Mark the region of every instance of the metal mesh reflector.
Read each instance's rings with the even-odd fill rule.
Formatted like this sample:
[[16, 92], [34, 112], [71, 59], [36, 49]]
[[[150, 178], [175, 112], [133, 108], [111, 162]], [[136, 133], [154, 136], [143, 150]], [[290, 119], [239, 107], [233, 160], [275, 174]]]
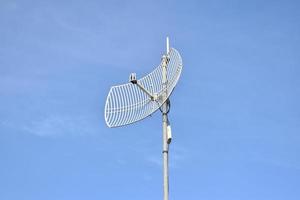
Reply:
[[[180, 55], [176, 49], [172, 48], [170, 49], [169, 56], [170, 59], [167, 66], [167, 84], [164, 86], [162, 83], [162, 63], [152, 72], [146, 76], [138, 80], [139, 83], [154, 96], [156, 96], [155, 100], [152, 100], [151, 97], [144, 92], [135, 84], [129, 83], [121, 85], [111, 87], [106, 101], [105, 108], [105, 118], [106, 124], [110, 127], [116, 127], [125, 125], [133, 123], [137, 121], [141, 120], [150, 115], [154, 112], [165, 102], [172, 92], [177, 83], [181, 73], [182, 69], [182, 60]], [[161, 95], [167, 90], [167, 97], [162, 97], [165, 95]]]

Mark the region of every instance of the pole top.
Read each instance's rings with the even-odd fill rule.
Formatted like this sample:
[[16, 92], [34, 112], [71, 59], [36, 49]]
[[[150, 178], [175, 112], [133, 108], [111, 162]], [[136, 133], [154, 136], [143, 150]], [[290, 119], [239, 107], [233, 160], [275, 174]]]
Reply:
[[167, 35], [166, 40], [166, 46], [167, 52], [166, 52], [168, 55], [170, 50], [169, 45], [169, 37]]

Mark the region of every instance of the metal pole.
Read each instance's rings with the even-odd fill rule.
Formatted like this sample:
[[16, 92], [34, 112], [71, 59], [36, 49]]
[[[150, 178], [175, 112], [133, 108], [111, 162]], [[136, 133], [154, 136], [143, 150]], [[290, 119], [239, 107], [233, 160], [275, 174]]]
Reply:
[[169, 198], [169, 184], [168, 167], [168, 152], [167, 135], [167, 114], [165, 113], [163, 113], [163, 172], [164, 190], [164, 200], [168, 200]]
[[[169, 198], [169, 185], [168, 166], [168, 149], [169, 149], [167, 141], [167, 126], [168, 120], [167, 111], [168, 107], [167, 102], [166, 100], [165, 102], [162, 106], [162, 110], [163, 112], [162, 116], [163, 128], [163, 182], [164, 196], [164, 200], [168, 200]], [[164, 88], [166, 88], [167, 84], [167, 66], [168, 58], [167, 58], [169, 51], [169, 39], [167, 36], [167, 55], [164, 55], [163, 57], [162, 68], [162, 83]], [[167, 98], [167, 91], [165, 90], [164, 89], [165, 93], [163, 94], [164, 99]]]

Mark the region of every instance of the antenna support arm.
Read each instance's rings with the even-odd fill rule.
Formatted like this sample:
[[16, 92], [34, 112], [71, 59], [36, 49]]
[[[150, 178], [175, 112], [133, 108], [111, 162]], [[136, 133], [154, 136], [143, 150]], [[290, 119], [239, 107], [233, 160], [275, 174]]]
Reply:
[[136, 73], [131, 73], [129, 77], [129, 81], [133, 84], [136, 85], [145, 93], [152, 99], [150, 100], [156, 100], [155, 96], [150, 93], [142, 84], [140, 84], [136, 77]]
[[157, 97], [151, 94], [143, 85], [138, 82], [140, 81], [133, 81], [135, 82], [131, 81], [132, 83], [136, 85], [145, 93], [152, 99], [150, 100], [154, 100], [153, 101], [157, 99]]
[[139, 81], [137, 81], [136, 85], [145, 93], [152, 99], [150, 100], [155, 100], [155, 96], [150, 93], [144, 86], [139, 83]]

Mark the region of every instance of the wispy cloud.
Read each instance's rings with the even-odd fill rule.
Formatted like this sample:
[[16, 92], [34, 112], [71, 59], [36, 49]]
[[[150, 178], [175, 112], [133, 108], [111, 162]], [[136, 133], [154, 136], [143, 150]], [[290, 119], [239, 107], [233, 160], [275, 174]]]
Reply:
[[13, 1], [1, 1], [1, 6], [3, 10], [9, 10], [7, 11], [16, 10], [17, 6], [17, 3]]
[[91, 124], [87, 118], [88, 117], [82, 116], [75, 117], [73, 116], [51, 115], [36, 121], [34, 121], [27, 125], [23, 128], [26, 132], [39, 136], [48, 136], [52, 137], [64, 135], [80, 135], [89, 134], [93, 133], [92, 125]]
[[149, 155], [151, 156], [146, 157], [146, 161], [151, 164], [155, 166], [160, 167], [162, 166], [162, 157], [157, 155], [158, 156], [154, 155], [156, 156], [152, 155]]

